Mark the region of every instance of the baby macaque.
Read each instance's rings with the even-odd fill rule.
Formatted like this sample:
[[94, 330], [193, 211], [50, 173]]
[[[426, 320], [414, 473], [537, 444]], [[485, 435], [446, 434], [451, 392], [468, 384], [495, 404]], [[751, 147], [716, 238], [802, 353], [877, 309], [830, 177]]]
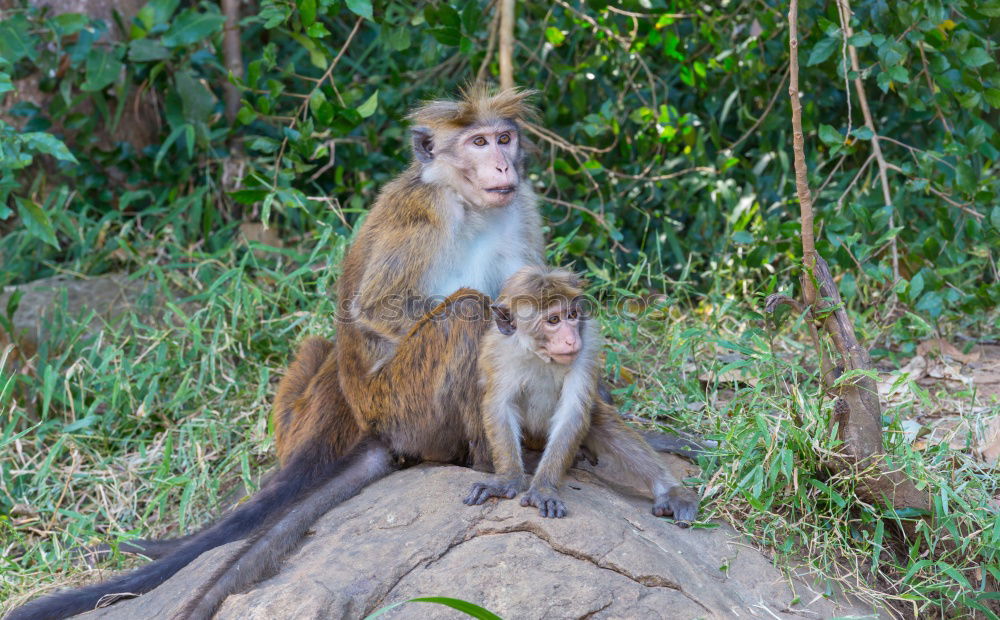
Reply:
[[[481, 413], [496, 475], [489, 480], [474, 484], [464, 502], [468, 506], [481, 504], [491, 497], [510, 499], [526, 489], [520, 505], [537, 507], [542, 517], [565, 517], [567, 508], [556, 492], [560, 482], [582, 446], [618, 468], [643, 479], [655, 497], [653, 511], [658, 517], [672, 514], [680, 521], [695, 520], [698, 506], [698, 495], [680, 485], [646, 442], [624, 424], [613, 407], [598, 396], [599, 354], [602, 344], [596, 325], [586, 317], [581, 280], [569, 271], [531, 266], [520, 269], [507, 281], [492, 308], [497, 329], [486, 333], [480, 349], [479, 372], [485, 390]], [[523, 465], [522, 444], [532, 449], [545, 448], [530, 484]]]

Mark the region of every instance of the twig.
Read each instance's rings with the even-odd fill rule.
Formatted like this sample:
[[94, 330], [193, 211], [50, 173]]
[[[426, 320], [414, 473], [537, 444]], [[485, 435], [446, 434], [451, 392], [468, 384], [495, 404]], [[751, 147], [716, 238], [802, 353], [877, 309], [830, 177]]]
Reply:
[[837, 201], [837, 210], [840, 211], [844, 199], [873, 160], [874, 158], [874, 154], [870, 154], [841, 195]]
[[[817, 190], [815, 195], [821, 196], [823, 191], [838, 171], [846, 159], [846, 154], [843, 154], [838, 160], [834, 167]], [[817, 168], [817, 174], [819, 171]]]
[[[244, 70], [241, 49], [239, 19], [240, 21], [240, 9], [239, 0], [221, 0], [222, 10], [225, 17], [223, 40], [223, 53], [226, 69], [235, 77], [242, 78]], [[227, 80], [224, 85], [225, 105], [225, 113], [227, 121], [232, 125], [235, 121], [239, 110], [241, 97], [238, 87]]]
[[781, 88], [788, 77], [789, 72], [786, 64], [786, 70], [781, 79], [764, 111], [761, 115], [745, 133], [727, 148], [733, 150], [755, 131], [767, 117], [771, 111], [781, 91]]
[[621, 178], [637, 180], [645, 182], [653, 182], [667, 180], [679, 177], [694, 172], [699, 172], [714, 173], [718, 171], [712, 166], [698, 166], [683, 169], [669, 173], [654, 176], [634, 175], [624, 173], [609, 169], [604, 170], [610, 175]]
[[[352, 30], [336, 56], [322, 76], [318, 79], [308, 98], [303, 101], [289, 125], [289, 129], [294, 129], [298, 122], [299, 118], [305, 111], [312, 96], [332, 74], [333, 71], [355, 36], [364, 20], [359, 17], [356, 21]], [[288, 143], [288, 138], [286, 134], [283, 139], [277, 156], [274, 165], [275, 170], [272, 179], [272, 184], [276, 187], [282, 159]]]
[[607, 10], [612, 12], [631, 17], [640, 18], [652, 18], [659, 19], [663, 18], [682, 19], [693, 17], [693, 14], [677, 13], [664, 13], [662, 14], [642, 13], [624, 10], [608, 4]]
[[[851, 63], [851, 68], [856, 74], [854, 81], [855, 88], [866, 126], [872, 133], [871, 143], [873, 153], [878, 164], [879, 176], [884, 202], [887, 207], [892, 205], [891, 191], [889, 186], [886, 161], [882, 152], [877, 131], [869, 108], [863, 85], [856, 47], [848, 42], [847, 47]], [[840, 17], [843, 36], [847, 39], [854, 35], [850, 24], [851, 12], [849, 0], [836, 0]], [[893, 237], [891, 249], [893, 277], [894, 282], [899, 279], [899, 261], [897, 244]], [[888, 223], [890, 228], [894, 226], [894, 214], [891, 210]]]
[[477, 72], [476, 81], [481, 82], [488, 67], [496, 45], [500, 22], [500, 11], [496, 10], [490, 26], [486, 52], [482, 62]]
[[934, 105], [936, 111], [936, 115], [941, 122], [946, 132], [952, 133], [944, 115], [936, 100], [934, 85], [929, 72], [929, 66], [924, 49], [922, 41], [918, 41], [917, 45], [923, 65], [923, 70], [920, 72], [924, 74], [929, 90], [929, 95]]
[[513, 74], [513, 66], [514, 14], [514, 0], [500, 0], [499, 48], [498, 54], [499, 58], [500, 84], [501, 88], [506, 89], [513, 88], [515, 84]]
[[[562, 200], [543, 195], [542, 197], [545, 201], [565, 207], [569, 209], [577, 210], [585, 213], [593, 217], [598, 224], [610, 233], [614, 229], [608, 224], [604, 215], [582, 206]], [[631, 250], [623, 246], [609, 236], [613, 249], [617, 249], [626, 254], [631, 253]]]
[[798, 53], [797, 21], [798, 5], [797, 0], [791, 0], [789, 16], [789, 42], [790, 48], [789, 71], [789, 93], [791, 104], [793, 135], [793, 157], [797, 195], [800, 203], [802, 244], [805, 275], [802, 280], [803, 284], [803, 297], [806, 305], [813, 306], [816, 301], [816, 290], [812, 275], [816, 266], [816, 254], [814, 236], [814, 218], [812, 202], [807, 177], [807, 169], [804, 154], [804, 137], [802, 127], [802, 108], [799, 91], [798, 70]]

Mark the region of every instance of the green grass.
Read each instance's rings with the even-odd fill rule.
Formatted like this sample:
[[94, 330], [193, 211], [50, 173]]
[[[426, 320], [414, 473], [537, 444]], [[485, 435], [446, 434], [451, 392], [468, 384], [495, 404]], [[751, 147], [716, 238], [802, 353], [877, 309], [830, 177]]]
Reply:
[[[170, 297], [161, 322], [135, 317], [91, 337], [73, 316], [53, 325], [37, 356], [15, 374], [5, 369], [0, 379], [0, 600], [16, 605], [51, 585], [94, 578], [135, 561], [114, 556], [96, 571], [74, 564], [68, 550], [79, 545], [142, 536], [174, 535], [189, 531], [243, 496], [275, 462], [267, 420], [274, 383], [297, 342], [307, 334], [332, 335], [333, 290], [346, 241], [326, 230], [292, 251], [225, 245], [218, 252], [201, 254], [173, 246], [146, 269], [159, 293]], [[865, 600], [922, 616], [954, 615], [984, 608], [987, 575], [1000, 579], [1000, 520], [988, 501], [1000, 492], [998, 476], [965, 454], [938, 447], [917, 453], [898, 439], [898, 419], [922, 404], [920, 398], [886, 411], [892, 457], [935, 496], [935, 528], [920, 527], [918, 538], [902, 544], [895, 535], [897, 519], [911, 518], [858, 500], [852, 475], [827, 471], [823, 458], [837, 447], [826, 426], [831, 402], [816, 398], [815, 357], [791, 316], [779, 331], [768, 327], [759, 313], [760, 297], [743, 295], [738, 275], [722, 273], [705, 295], [637, 267], [627, 272], [597, 272], [591, 277], [602, 298], [617, 298], [628, 292], [659, 291], [664, 295], [639, 318], [607, 316], [601, 320], [609, 342], [605, 363], [625, 412], [705, 435], [722, 443], [697, 480], [706, 518], [727, 521], [789, 566], [807, 564], [831, 589], [838, 583]], [[863, 335], [874, 329], [866, 315], [857, 317]], [[1000, 403], [983, 403], [1000, 414]], [[956, 549], [940, 551], [949, 540]]]

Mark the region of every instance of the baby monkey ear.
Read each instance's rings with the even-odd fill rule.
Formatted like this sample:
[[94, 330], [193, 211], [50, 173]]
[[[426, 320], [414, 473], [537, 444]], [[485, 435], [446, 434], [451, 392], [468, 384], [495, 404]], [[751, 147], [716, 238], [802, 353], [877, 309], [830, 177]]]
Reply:
[[509, 308], [505, 305], [497, 303], [490, 306], [495, 319], [497, 327], [501, 334], [508, 336], [512, 335], [517, 330]]

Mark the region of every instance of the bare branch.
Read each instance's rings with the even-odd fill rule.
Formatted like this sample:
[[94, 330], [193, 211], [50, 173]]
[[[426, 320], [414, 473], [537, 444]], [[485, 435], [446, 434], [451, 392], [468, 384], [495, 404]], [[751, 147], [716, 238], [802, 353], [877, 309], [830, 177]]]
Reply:
[[500, 0], [499, 50], [500, 87], [506, 89], [515, 87], [513, 73], [513, 60], [515, 9], [515, 0]]
[[[886, 162], [881, 149], [878, 132], [875, 126], [868, 104], [864, 89], [856, 47], [848, 42], [847, 48], [851, 63], [851, 68], [856, 74], [854, 84], [866, 126], [872, 133], [871, 143], [873, 153], [878, 164], [879, 177], [885, 206], [892, 206], [892, 198], [888, 180]], [[836, 0], [840, 17], [842, 32], [846, 42], [853, 34], [852, 28], [850, 24], [851, 12], [849, 0]], [[898, 249], [894, 237], [891, 244], [892, 253], [893, 280], [897, 281], [899, 277], [899, 264]], [[894, 226], [894, 213], [890, 212], [888, 224], [890, 228]]]

